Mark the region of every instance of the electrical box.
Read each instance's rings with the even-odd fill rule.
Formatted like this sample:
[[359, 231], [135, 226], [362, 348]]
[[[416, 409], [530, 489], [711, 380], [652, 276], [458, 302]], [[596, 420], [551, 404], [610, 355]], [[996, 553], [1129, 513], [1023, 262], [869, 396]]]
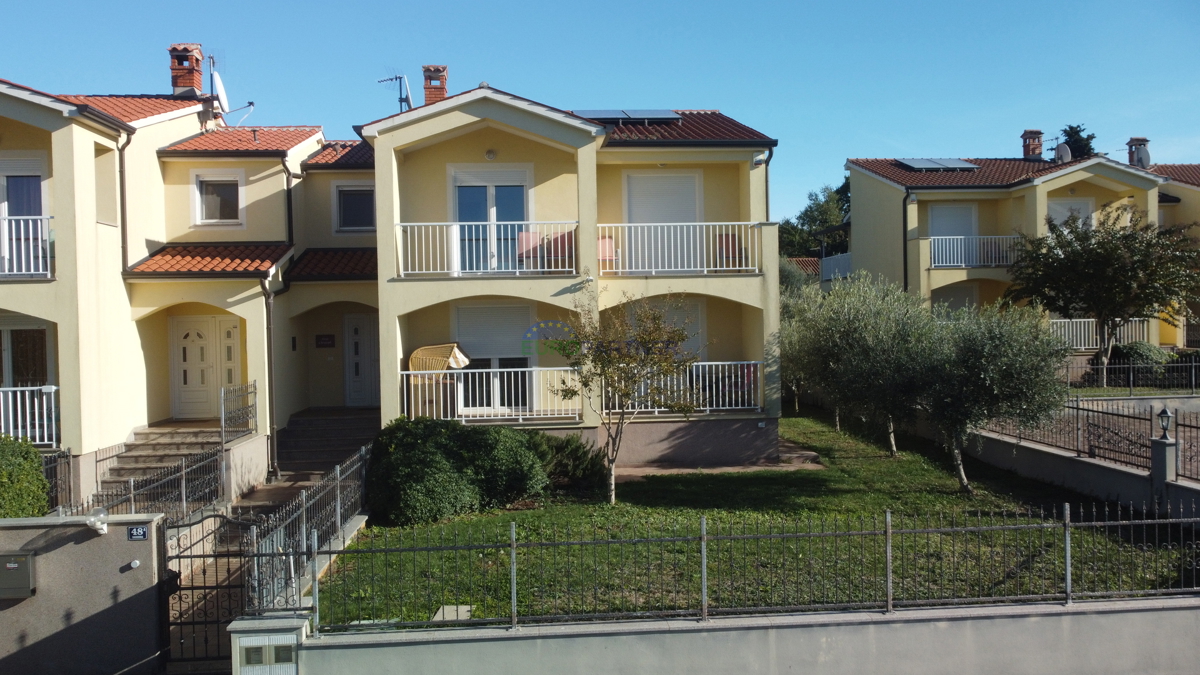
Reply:
[[0, 552], [0, 599], [16, 599], [32, 597], [36, 587], [35, 564], [35, 553], [31, 551], [11, 551], [9, 552]]

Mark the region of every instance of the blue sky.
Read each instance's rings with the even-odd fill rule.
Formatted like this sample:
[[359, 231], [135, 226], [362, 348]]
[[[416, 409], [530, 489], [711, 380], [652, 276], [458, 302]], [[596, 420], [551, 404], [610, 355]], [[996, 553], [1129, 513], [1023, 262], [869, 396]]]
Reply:
[[173, 42], [198, 41], [223, 60], [222, 74], [232, 99], [258, 103], [247, 124], [321, 124], [329, 138], [353, 138], [352, 126], [395, 111], [394, 94], [375, 81], [397, 71], [419, 79], [421, 63], [448, 64], [451, 93], [468, 89], [485, 80], [493, 86], [561, 108], [717, 108], [781, 141], [771, 168], [772, 218], [795, 214], [811, 189], [841, 182], [846, 157], [992, 157], [1017, 155], [1023, 128], [1040, 128], [1053, 135], [1067, 123], [1082, 123], [1098, 136], [1098, 149], [1121, 159], [1129, 136], [1148, 136], [1155, 162], [1200, 162], [1200, 49], [1200, 2], [979, 2], [713, 2], [470, 2], [250, 2], [236, 3], [8, 3], [4, 24], [37, 28], [7, 31], [0, 43], [0, 77], [55, 93], [147, 93], [168, 91], [166, 46]]

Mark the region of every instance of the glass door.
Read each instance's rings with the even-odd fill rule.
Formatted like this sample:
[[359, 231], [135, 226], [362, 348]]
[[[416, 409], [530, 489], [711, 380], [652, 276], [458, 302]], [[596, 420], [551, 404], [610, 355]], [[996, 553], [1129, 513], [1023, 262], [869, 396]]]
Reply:
[[526, 228], [526, 189], [524, 185], [459, 185], [455, 193], [459, 233], [458, 268], [459, 272], [474, 273], [494, 271], [517, 272], [522, 258], [518, 254], [518, 245]]

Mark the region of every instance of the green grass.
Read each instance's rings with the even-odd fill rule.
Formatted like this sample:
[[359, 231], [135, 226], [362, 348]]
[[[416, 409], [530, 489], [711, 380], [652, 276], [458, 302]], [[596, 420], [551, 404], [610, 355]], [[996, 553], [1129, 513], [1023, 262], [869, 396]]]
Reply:
[[[427, 622], [442, 605], [471, 605], [474, 619], [504, 621], [509, 613], [510, 523], [515, 523], [518, 542], [590, 542], [658, 537], [697, 537], [701, 514], [707, 518], [709, 536], [882, 531], [884, 510], [892, 510], [896, 529], [1005, 523], [1026, 525], [1055, 522], [1051, 514], [1037, 515], [1036, 506], [1090, 501], [1055, 487], [1020, 478], [967, 458], [967, 471], [977, 491], [973, 497], [960, 492], [944, 452], [921, 438], [901, 436], [901, 457], [893, 459], [869, 433], [836, 432], [826, 412], [810, 409], [781, 421], [780, 435], [818, 453], [826, 469], [658, 476], [618, 485], [618, 506], [560, 496], [547, 499], [536, 508], [488, 513], [416, 528], [367, 528], [322, 583], [320, 623], [386, 622], [394, 625]], [[522, 618], [566, 615], [695, 614], [699, 607], [700, 571], [697, 540], [518, 548], [518, 608]], [[862, 536], [722, 539], [708, 542], [709, 598], [714, 611], [762, 607], [876, 607], [885, 599], [885, 537], [874, 534]], [[1064, 563], [1061, 525], [1042, 529], [900, 534], [893, 541], [895, 598], [902, 604], [950, 598], [988, 600], [1018, 596], [1053, 597], [1063, 591]], [[1196, 587], [1194, 547], [1152, 527], [1155, 545], [1135, 542], [1127, 529], [1117, 534], [1083, 527], [1075, 532], [1073, 571], [1077, 592]]]

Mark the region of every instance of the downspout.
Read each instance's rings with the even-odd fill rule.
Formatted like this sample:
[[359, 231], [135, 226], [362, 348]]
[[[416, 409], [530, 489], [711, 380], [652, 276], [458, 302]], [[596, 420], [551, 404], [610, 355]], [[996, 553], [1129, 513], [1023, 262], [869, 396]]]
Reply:
[[903, 290], [908, 293], [909, 287], [908, 261], [907, 248], [907, 205], [911, 190], [906, 187], [902, 203], [902, 249], [903, 271]]
[[765, 212], [766, 216], [765, 221], [770, 223], [770, 179], [769, 168], [771, 160], [773, 157], [774, 148], [768, 148], [768, 154], [765, 163], [765, 187], [766, 207]]
[[281, 164], [286, 176], [286, 189], [285, 193], [286, 207], [286, 218], [287, 230], [286, 241], [290, 245], [294, 244], [293, 225], [293, 174], [287, 164], [287, 158], [286, 156], [281, 160]]
[[269, 286], [269, 278], [262, 278], [259, 283], [263, 294], [266, 313], [267, 365], [266, 375], [269, 436], [269, 449], [271, 466], [270, 470], [278, 481], [280, 477], [277, 448], [277, 436], [274, 399], [274, 381], [273, 372], [274, 368], [273, 347], [273, 307], [274, 295]]
[[121, 251], [122, 273], [129, 270], [128, 245], [127, 202], [127, 189], [125, 155], [125, 151], [132, 139], [133, 131], [126, 131], [123, 143], [118, 144], [119, 210], [119, 223], [121, 238]]

